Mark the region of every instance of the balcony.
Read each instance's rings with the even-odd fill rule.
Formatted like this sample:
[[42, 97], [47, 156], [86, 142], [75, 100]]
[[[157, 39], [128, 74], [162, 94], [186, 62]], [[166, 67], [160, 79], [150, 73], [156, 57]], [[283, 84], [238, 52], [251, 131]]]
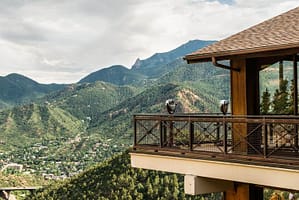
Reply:
[[175, 114], [171, 115], [165, 114], [136, 114], [134, 117], [134, 143], [131, 153], [131, 162], [133, 167], [165, 171], [200, 177], [208, 178], [216, 180], [234, 181], [278, 188], [285, 188], [295, 190], [299, 190], [298, 182], [299, 174], [299, 158], [298, 131], [299, 117], [293, 116], [243, 116], [219, 115]]

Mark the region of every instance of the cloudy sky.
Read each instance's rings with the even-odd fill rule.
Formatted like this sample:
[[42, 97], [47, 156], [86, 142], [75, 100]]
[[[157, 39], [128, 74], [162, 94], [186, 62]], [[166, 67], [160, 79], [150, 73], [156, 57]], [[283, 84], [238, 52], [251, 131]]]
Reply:
[[299, 0], [9, 0], [0, 0], [0, 76], [4, 76], [10, 73], [20, 73], [41, 83], [74, 83], [93, 71], [116, 64], [121, 64], [129, 68], [133, 65], [137, 58], [145, 59], [155, 53], [169, 51], [190, 40], [196, 39], [207, 40], [219, 40], [272, 17], [299, 6]]

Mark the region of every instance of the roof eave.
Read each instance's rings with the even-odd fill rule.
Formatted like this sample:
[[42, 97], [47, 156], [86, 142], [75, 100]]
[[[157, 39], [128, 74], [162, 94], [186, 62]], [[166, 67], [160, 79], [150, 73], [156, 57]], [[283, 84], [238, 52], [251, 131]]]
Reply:
[[207, 53], [200, 54], [200, 49], [198, 53], [195, 52], [191, 54], [186, 55], [184, 58], [189, 64], [193, 63], [202, 62], [207, 62], [212, 61], [212, 57], [218, 58], [216, 59], [219, 60], [229, 60], [236, 57], [250, 58], [259, 57], [264, 57], [276, 55], [280, 55], [295, 54], [299, 53], [299, 43], [291, 43], [293, 44], [280, 45], [270, 46], [260, 47], [248, 49], [244, 49], [227, 51], [223, 51]]

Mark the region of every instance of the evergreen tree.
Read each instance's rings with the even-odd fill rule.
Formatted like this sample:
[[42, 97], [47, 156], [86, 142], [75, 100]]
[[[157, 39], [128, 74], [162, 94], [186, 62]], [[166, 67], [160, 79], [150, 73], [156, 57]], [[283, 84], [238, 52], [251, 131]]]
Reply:
[[294, 111], [294, 95], [295, 97], [294, 93], [295, 91], [294, 80], [291, 81], [290, 91], [289, 110], [289, 114], [295, 114]]
[[153, 189], [150, 179], [151, 178], [148, 178], [146, 183], [147, 193], [146, 192], [148, 199], [153, 199], [154, 192]]
[[287, 90], [288, 82], [287, 80], [283, 80], [281, 84], [280, 88], [275, 91], [273, 99], [273, 114], [289, 114], [289, 95]]
[[261, 114], [269, 114], [270, 110], [271, 101], [270, 98], [270, 94], [268, 90], [268, 88], [265, 88], [267, 89], [263, 92], [261, 106]]

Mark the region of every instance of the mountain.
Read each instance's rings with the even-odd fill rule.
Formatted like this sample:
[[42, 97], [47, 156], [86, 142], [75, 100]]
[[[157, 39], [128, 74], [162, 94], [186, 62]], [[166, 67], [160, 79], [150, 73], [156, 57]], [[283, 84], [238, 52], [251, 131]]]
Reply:
[[65, 87], [65, 85], [55, 84], [40, 84], [33, 80], [29, 78], [19, 74], [13, 73], [3, 77], [0, 76], [0, 109], [3, 108], [24, 103], [29, 102], [37, 98], [49, 93], [53, 91], [56, 91]]
[[144, 60], [137, 59], [135, 63], [132, 67], [132, 71], [149, 76], [150, 77], [157, 77], [162, 75], [163, 74], [159, 73], [159, 69], [168, 64], [178, 59], [182, 62], [183, 62], [182, 57], [189, 53], [193, 52], [210, 44], [216, 42], [216, 41], [215, 41], [192, 40], [170, 51], [163, 53], [157, 53], [148, 58]]
[[130, 97], [135, 96], [141, 89], [131, 86], [121, 86], [115, 85], [105, 82], [99, 81], [91, 83], [85, 83], [73, 84], [66, 87], [62, 90], [52, 93], [41, 99], [44, 102], [48, 102], [61, 108], [69, 112], [73, 115], [79, 119], [84, 120], [90, 120], [101, 113], [119, 104], [123, 101]]
[[150, 84], [154, 81], [161, 76], [178, 67], [187, 63], [181, 58], [185, 55], [201, 48], [216, 41], [191, 40], [175, 49], [164, 53], [157, 53], [150, 57], [144, 60], [137, 59], [134, 65], [129, 69], [123, 66], [119, 65], [108, 67], [104, 69], [99, 70], [88, 75], [79, 81], [80, 84], [85, 82], [90, 83], [97, 81], [102, 81], [107, 82], [118, 85], [129, 85], [127, 84], [136, 85], [146, 85]]
[[126, 85], [134, 83], [134, 82], [138, 82], [146, 78], [145, 76], [132, 71], [121, 65], [115, 65], [110, 67], [99, 70], [90, 74], [79, 81], [79, 83], [91, 83], [97, 81], [102, 81], [118, 85]]

